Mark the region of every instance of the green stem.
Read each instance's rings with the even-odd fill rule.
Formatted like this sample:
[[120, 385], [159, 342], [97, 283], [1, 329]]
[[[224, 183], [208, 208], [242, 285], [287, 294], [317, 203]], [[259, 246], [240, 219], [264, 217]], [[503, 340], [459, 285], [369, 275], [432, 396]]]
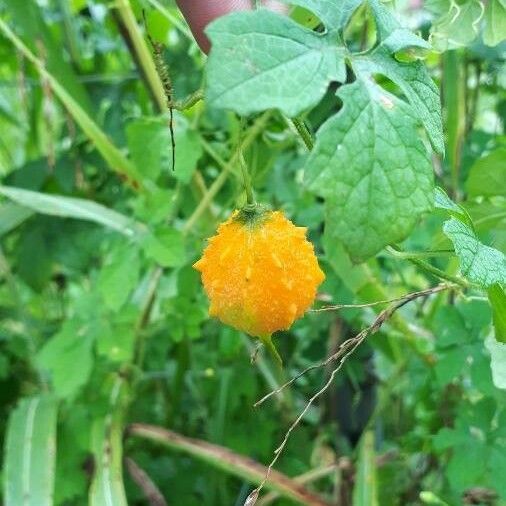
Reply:
[[245, 161], [242, 152], [239, 157], [243, 180], [246, 195], [247, 205], [251, 205], [255, 204], [255, 200], [252, 188], [251, 182], [251, 178], [248, 171], [246, 162]]
[[206, 194], [185, 224], [183, 228], [183, 232], [186, 233], [190, 231], [202, 214], [225, 183], [234, 165], [236, 164], [241, 152], [248, 148], [259, 134], [260, 134], [271, 115], [271, 111], [267, 111], [256, 120], [250, 128], [236, 151], [227, 164], [227, 170], [223, 170], [218, 177], [213, 183]]
[[314, 141], [311, 133], [302, 119], [298, 118], [292, 118], [288, 120], [295, 129], [303, 141], [308, 151], [312, 150], [314, 145]]
[[446, 256], [454, 253], [454, 250], [448, 250], [426, 251], [413, 252], [405, 251], [398, 251], [393, 248], [387, 247], [387, 251], [393, 256], [406, 259], [413, 258], [436, 257]]
[[448, 163], [451, 172], [452, 194], [455, 200], [459, 201], [460, 165], [461, 167], [461, 151], [465, 134], [466, 113], [465, 109], [466, 99], [466, 84], [463, 73], [464, 69], [462, 54], [460, 50], [452, 50], [444, 53], [443, 58], [443, 101], [446, 112], [447, 138], [447, 151]]
[[455, 283], [464, 288], [469, 288], [470, 285], [465, 279], [448, 274], [440, 269], [435, 267], [429, 263], [422, 260], [414, 256], [405, 256], [404, 252], [400, 251], [394, 246], [387, 246], [387, 251], [393, 255], [393, 256], [407, 260], [418, 267], [427, 272], [441, 279], [449, 281]]
[[265, 336], [261, 336], [260, 339], [262, 343], [265, 347], [270, 353], [276, 361], [282, 369], [283, 363], [282, 359], [277, 350], [272, 340], [272, 336], [271, 335], [267, 335]]

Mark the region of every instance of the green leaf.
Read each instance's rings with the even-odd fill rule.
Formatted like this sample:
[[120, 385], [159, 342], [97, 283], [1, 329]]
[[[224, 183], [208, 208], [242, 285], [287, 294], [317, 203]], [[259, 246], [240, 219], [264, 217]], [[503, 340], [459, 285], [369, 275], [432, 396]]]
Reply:
[[316, 144], [306, 164], [306, 179], [311, 190], [326, 198], [327, 227], [331, 229], [331, 234], [340, 238], [353, 259], [357, 261], [366, 259], [379, 251], [386, 245], [400, 241], [407, 237], [422, 214], [432, 208], [433, 196], [433, 176], [427, 151], [417, 135], [416, 122], [408, 105], [371, 82], [358, 80], [350, 85], [343, 86], [338, 93], [344, 104], [342, 110], [323, 125], [318, 132]]
[[485, 28], [483, 34], [483, 39], [486, 45], [491, 46], [495, 46], [505, 40], [506, 40], [506, 5], [500, 0], [489, 0], [486, 5], [485, 10]]
[[463, 208], [452, 201], [445, 191], [445, 190], [440, 187], [436, 187], [434, 193], [434, 204], [436, 208], [444, 209], [445, 210], [454, 212], [458, 214], [464, 214]]
[[230, 108], [241, 114], [247, 114], [276, 107], [289, 116], [294, 116], [314, 105], [323, 97], [330, 82], [336, 80], [341, 82], [345, 80], [344, 50], [335, 45], [334, 38], [327, 34], [318, 34], [299, 25], [289, 18], [263, 9], [254, 11], [232, 13], [213, 22], [206, 31], [212, 42], [212, 48], [207, 65], [207, 82], [206, 95], [209, 105], [218, 108]]
[[113, 251], [106, 265], [102, 269], [98, 281], [98, 289], [102, 296], [107, 307], [113, 311], [120, 309], [127, 300], [130, 294], [137, 284], [140, 273], [140, 263], [139, 252], [136, 246], [127, 244]]
[[176, 154], [175, 169], [173, 173], [174, 177], [183, 184], [188, 184], [190, 181], [195, 171], [197, 164], [203, 153], [203, 150], [197, 132], [188, 128], [180, 127], [176, 126], [175, 140], [176, 146]]
[[142, 225], [121, 214], [95, 202], [85, 199], [46, 194], [18, 188], [5, 186], [0, 186], [0, 194], [25, 207], [39, 213], [49, 215], [91, 221], [108, 227], [130, 237], [143, 230]]
[[488, 290], [488, 295], [489, 301], [492, 307], [494, 328], [496, 341], [502, 343], [506, 343], [506, 295], [502, 287], [498, 284], [493, 284]]
[[66, 398], [74, 397], [87, 382], [93, 365], [92, 348], [93, 342], [88, 333], [89, 326], [70, 319], [57, 334], [50, 338], [37, 355], [36, 362], [40, 369], [49, 373], [54, 391], [59, 397]]
[[21, 400], [16, 408], [11, 414], [8, 421], [6, 439], [4, 467], [4, 506], [53, 506], [53, 501], [56, 454], [56, 426], [57, 404], [54, 398], [48, 395]]
[[9, 232], [25, 221], [31, 216], [33, 215], [33, 212], [25, 207], [12, 203], [6, 203], [0, 207], [0, 236], [1, 236]]
[[373, 13], [377, 29], [378, 37], [381, 43], [380, 45], [386, 48], [391, 53], [395, 53], [401, 50], [409, 48], [430, 49], [430, 44], [407, 29], [402, 27], [393, 14], [383, 3], [378, 0], [367, 0]]
[[442, 387], [451, 382], [461, 373], [466, 365], [466, 360], [468, 355], [466, 350], [461, 347], [452, 347], [452, 348], [444, 350], [440, 355], [434, 369], [438, 384]]
[[469, 341], [471, 336], [470, 336], [465, 324], [465, 319], [455, 306], [451, 305], [447, 305], [439, 308], [434, 316], [433, 325], [433, 330], [436, 342], [436, 347], [440, 349], [454, 345], [461, 344]]
[[185, 184], [189, 182], [196, 168], [197, 163], [203, 154], [203, 150], [197, 133], [189, 127], [188, 122], [182, 114], [174, 113], [174, 139], [176, 147], [175, 169], [172, 173], [172, 150], [169, 127], [167, 119], [153, 118], [143, 118], [132, 121], [127, 127], [127, 138], [131, 156], [138, 170], [154, 181], [163, 173], [170, 173], [178, 180]]
[[469, 214], [465, 208], [453, 202], [442, 188], [436, 186], [434, 194], [434, 203], [435, 207], [447, 211], [449, 215], [454, 217], [470, 226], [472, 228], [474, 228], [472, 220]]
[[90, 411], [90, 402], [86, 402], [82, 404], [73, 404], [71, 409], [65, 412], [58, 425], [57, 440], [58, 454], [65, 457], [57, 459], [56, 465], [55, 488], [55, 496], [54, 501], [55, 505], [75, 504], [79, 499], [86, 496], [89, 483], [88, 475], [83, 465], [89, 457], [90, 443]]
[[[107, 321], [101, 321], [97, 322], [94, 329], [96, 348], [97, 353], [105, 357], [112, 362], [123, 363], [133, 359], [135, 336], [135, 318], [131, 318], [128, 312], [124, 316], [122, 311], [119, 315], [119, 320], [114, 321], [112, 325]], [[135, 317], [138, 312], [134, 312]]]
[[486, 197], [501, 196], [506, 197], [506, 148], [502, 147], [483, 157], [477, 160], [471, 167], [468, 178], [466, 182], [466, 188], [470, 197], [484, 196]]
[[430, 39], [435, 49], [442, 51], [453, 49], [471, 44], [477, 36], [479, 31], [479, 24], [483, 14], [483, 6], [479, 0], [468, 0], [463, 2], [448, 2], [449, 9], [447, 13], [435, 21], [432, 26]]
[[282, 0], [283, 2], [300, 6], [305, 8], [317, 15], [324, 24], [328, 31], [344, 28], [355, 10], [364, 0], [341, 0], [337, 2], [334, 0]]
[[383, 4], [376, 0], [369, 0], [375, 19], [380, 43], [376, 49], [364, 55], [355, 55], [351, 60], [354, 71], [365, 79], [371, 79], [373, 74], [382, 74], [398, 85], [412, 107], [413, 112], [423, 125], [436, 152], [444, 153], [444, 139], [442, 125], [440, 97], [438, 88], [430, 76], [424, 64], [420, 61], [402, 62], [391, 56], [404, 52], [426, 50], [430, 49], [430, 45], [424, 40], [401, 26], [390, 11]]
[[463, 275], [467, 277], [472, 282], [486, 288], [496, 283], [506, 283], [506, 258], [503, 253], [491, 247], [485, 245], [479, 241], [474, 232], [468, 225], [453, 217], [444, 223], [443, 227], [443, 231], [450, 239], [453, 242], [455, 250], [460, 262], [460, 269]]
[[155, 118], [141, 118], [129, 122], [126, 128], [126, 135], [131, 158], [139, 171], [141, 171], [148, 178], [155, 181], [162, 172], [168, 170], [168, 166], [169, 160], [168, 156], [171, 152], [169, 127], [167, 122], [162, 122]]
[[143, 242], [143, 246], [145, 254], [154, 260], [163, 267], [177, 267], [183, 265], [186, 259], [183, 236], [180, 232], [174, 229], [163, 227], [163, 228], [144, 237]]
[[424, 64], [418, 61], [407, 63], [402, 63], [391, 57], [391, 48], [387, 49], [381, 45], [370, 54], [353, 58], [352, 65], [354, 71], [365, 79], [370, 79], [373, 74], [382, 74], [398, 85], [406, 97], [411, 106], [412, 113], [418, 118], [423, 125], [436, 152], [444, 153], [444, 143], [439, 92], [438, 88], [430, 76]]
[[378, 496], [376, 470], [376, 459], [374, 447], [375, 440], [373, 431], [366, 431], [362, 437], [360, 449], [356, 479], [353, 491], [353, 506], [378, 506]]
[[498, 341], [493, 336], [489, 336], [485, 343], [491, 358], [491, 366], [493, 382], [497, 388], [506, 390], [506, 344]]

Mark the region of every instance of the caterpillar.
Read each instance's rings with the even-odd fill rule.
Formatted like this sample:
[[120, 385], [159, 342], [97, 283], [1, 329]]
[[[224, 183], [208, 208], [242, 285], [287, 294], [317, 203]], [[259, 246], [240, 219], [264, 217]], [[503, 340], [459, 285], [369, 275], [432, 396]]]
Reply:
[[169, 113], [169, 128], [171, 141], [172, 155], [172, 170], [175, 171], [175, 141], [173, 119], [173, 88], [168, 66], [163, 57], [163, 45], [152, 38], [147, 28], [147, 23], [144, 10], [143, 13], [144, 23], [146, 30], [146, 34], [152, 48], [153, 57], [156, 71], [160, 79], [166, 99]]

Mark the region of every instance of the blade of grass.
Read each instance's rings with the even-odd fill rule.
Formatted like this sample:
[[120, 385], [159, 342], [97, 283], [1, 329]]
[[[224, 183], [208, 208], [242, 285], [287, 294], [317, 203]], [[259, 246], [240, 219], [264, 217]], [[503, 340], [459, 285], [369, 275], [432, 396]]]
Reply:
[[[128, 217], [90, 200], [56, 195], [50, 195], [14, 187], [0, 186], [0, 194], [23, 206], [21, 209], [27, 209], [43, 214], [62, 217], [67, 217], [94, 222], [115, 230], [129, 237], [147, 231], [144, 225], [134, 221]], [[31, 214], [28, 210], [24, 217], [22, 213], [20, 217], [24, 219]]]
[[150, 51], [142, 35], [131, 7], [129, 0], [117, 0], [116, 7], [118, 13], [127, 31], [137, 57], [136, 59], [141, 67], [142, 72], [143, 72], [160, 111], [165, 111], [167, 101], [163, 87], [159, 77]]
[[368, 431], [363, 434], [359, 453], [357, 474], [353, 492], [353, 506], [378, 506], [378, 496], [376, 470], [376, 460], [374, 446], [375, 437], [373, 431]]
[[89, 492], [89, 506], [128, 506], [123, 482], [122, 469], [122, 456], [123, 452], [122, 435], [122, 423], [128, 392], [128, 387], [122, 378], [118, 377], [112, 387], [109, 400], [110, 412], [102, 418], [97, 418], [94, 422], [92, 429], [92, 447], [95, 463], [95, 469]]
[[6, 446], [6, 451], [4, 463], [4, 494], [5, 506], [49, 506], [53, 504], [56, 447], [56, 426], [57, 404], [54, 398], [47, 395], [22, 400], [10, 416], [7, 429]]

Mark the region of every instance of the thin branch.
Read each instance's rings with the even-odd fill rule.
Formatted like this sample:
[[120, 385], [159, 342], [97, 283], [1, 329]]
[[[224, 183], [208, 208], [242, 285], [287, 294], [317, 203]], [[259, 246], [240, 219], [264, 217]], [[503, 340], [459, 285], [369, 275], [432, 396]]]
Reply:
[[[150, 440], [177, 451], [183, 452], [226, 472], [253, 483], [260, 483], [266, 471], [266, 467], [248, 457], [235, 453], [227, 448], [198, 439], [188, 437], [160, 427], [137, 423], [129, 426], [125, 435]], [[308, 491], [302, 484], [279, 472], [273, 471], [266, 487], [279, 493], [284, 497], [308, 506], [330, 506], [328, 502], [315, 493]]]
[[124, 461], [129, 474], [132, 479], [142, 491], [146, 499], [150, 506], [167, 506], [167, 502], [157, 487], [146, 472], [131, 458], [125, 458]]
[[[427, 290], [432, 290], [433, 288], [429, 289], [415, 292], [395, 298], [386, 300], [381, 300], [368, 303], [354, 304], [341, 304], [326, 306], [316, 309], [312, 309], [308, 312], [321, 312], [337, 310], [344, 309], [365, 308], [372, 307], [379, 305], [388, 304], [405, 300], [409, 296], [422, 296], [426, 295]], [[457, 286], [452, 287], [457, 289]]]
[[303, 375], [312, 370], [323, 367], [332, 362], [337, 362], [337, 366], [332, 371], [328, 379], [320, 389], [311, 397], [302, 411], [288, 429], [280, 445], [274, 452], [274, 456], [266, 471], [264, 478], [257, 488], [252, 491], [245, 502], [245, 506], [254, 506], [261, 490], [267, 481], [274, 465], [285, 447], [293, 430], [297, 427], [315, 400], [319, 398], [329, 387], [347, 359], [363, 342], [370, 335], [375, 334], [390, 317], [399, 309], [408, 303], [418, 298], [428, 296], [446, 290], [455, 288], [455, 285], [446, 284], [442, 284], [428, 289], [408, 294], [381, 312], [370, 326], [364, 329], [355, 336], [343, 342], [335, 353], [331, 355], [321, 362], [313, 365], [307, 368], [276, 390], [268, 394], [258, 401], [254, 406], [257, 407], [273, 395], [278, 393], [291, 384]]
[[253, 407], [258, 407], [268, 399], [274, 395], [278, 394], [287, 387], [309, 372], [316, 369], [327, 366], [330, 363], [342, 357], [350, 348], [364, 333], [366, 338], [370, 334], [377, 332], [384, 322], [391, 317], [394, 312], [407, 303], [418, 298], [430, 295], [444, 290], [458, 288], [454, 285], [450, 284], [441, 284], [431, 288], [407, 294], [401, 297], [395, 299], [379, 301], [371, 303], [354, 305], [337, 305], [312, 311], [317, 311], [347, 308], [368, 307], [386, 303], [396, 303], [396, 304], [382, 311], [370, 326], [363, 330], [354, 337], [347, 340], [342, 343], [336, 352], [320, 362], [307, 367], [291, 379], [282, 385], [277, 389], [270, 392], [255, 403]]
[[391, 254], [399, 258], [409, 259], [410, 258], [421, 258], [442, 257], [450, 255], [456, 252], [452, 249], [441, 250], [415, 251], [399, 251], [394, 249], [395, 253], [389, 252]]

